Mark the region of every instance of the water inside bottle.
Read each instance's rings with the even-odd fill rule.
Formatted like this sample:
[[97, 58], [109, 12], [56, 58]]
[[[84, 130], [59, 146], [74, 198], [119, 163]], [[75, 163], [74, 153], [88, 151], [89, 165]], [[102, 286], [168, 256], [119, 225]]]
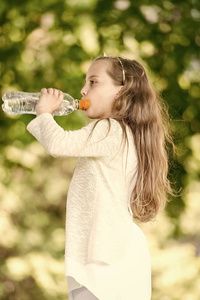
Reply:
[[73, 112], [74, 110], [73, 104], [72, 106], [69, 102], [69, 101], [64, 100], [61, 106], [61, 107], [58, 108], [54, 113], [55, 116], [58, 116], [67, 115]]
[[2, 106], [3, 111], [8, 114], [12, 115], [25, 114], [36, 114], [35, 109], [36, 104], [35, 101], [27, 100], [21, 100], [13, 99], [11, 100], [5, 100]]

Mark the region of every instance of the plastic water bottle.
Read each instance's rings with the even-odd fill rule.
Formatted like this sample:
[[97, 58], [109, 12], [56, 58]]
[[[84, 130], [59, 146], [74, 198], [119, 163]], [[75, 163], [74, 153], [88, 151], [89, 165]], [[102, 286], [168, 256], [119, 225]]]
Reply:
[[[30, 93], [18, 91], [10, 91], [5, 93], [2, 97], [3, 102], [2, 108], [5, 113], [9, 115], [32, 114], [36, 114], [36, 105], [41, 95], [41, 93]], [[75, 100], [73, 97], [66, 93], [62, 93], [64, 94], [64, 98], [62, 104], [54, 113], [55, 116], [60, 116], [67, 115], [74, 111], [75, 110], [87, 110], [91, 102], [87, 99], [83, 100]]]

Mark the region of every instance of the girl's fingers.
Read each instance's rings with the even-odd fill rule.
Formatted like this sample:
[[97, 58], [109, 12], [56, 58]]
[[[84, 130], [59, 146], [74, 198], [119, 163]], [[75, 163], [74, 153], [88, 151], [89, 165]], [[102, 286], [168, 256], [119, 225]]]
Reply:
[[62, 103], [64, 96], [62, 92], [61, 93], [60, 92], [58, 97], [59, 101], [61, 101]]
[[54, 92], [53, 88], [48, 88], [48, 90], [47, 90], [49, 94], [53, 95], [54, 93]]
[[47, 94], [47, 89], [46, 88], [42, 88], [41, 91], [41, 93], [45, 94], [46, 92]]
[[54, 89], [53, 92], [53, 93], [57, 98], [59, 95], [59, 90]]
[[55, 89], [51, 88], [45, 89], [47, 88], [42, 88], [41, 91], [42, 94], [47, 94], [47, 93], [51, 95], [53, 95], [59, 99], [61, 101], [63, 100], [64, 96], [62, 91]]

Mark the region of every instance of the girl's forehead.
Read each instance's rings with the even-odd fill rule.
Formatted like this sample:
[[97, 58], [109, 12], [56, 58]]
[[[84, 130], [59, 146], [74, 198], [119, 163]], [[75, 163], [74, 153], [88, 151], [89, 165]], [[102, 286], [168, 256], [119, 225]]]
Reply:
[[87, 73], [87, 77], [88, 77], [92, 75], [104, 76], [107, 75], [108, 63], [107, 61], [103, 61], [99, 60], [100, 61], [93, 61]]

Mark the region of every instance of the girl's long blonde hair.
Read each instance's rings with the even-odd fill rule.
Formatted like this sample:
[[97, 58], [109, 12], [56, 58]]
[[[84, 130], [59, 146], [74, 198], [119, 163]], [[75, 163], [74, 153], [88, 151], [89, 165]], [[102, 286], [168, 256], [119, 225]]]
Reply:
[[[132, 132], [137, 152], [138, 163], [137, 168], [137, 176], [136, 183], [131, 195], [130, 206], [135, 219], [142, 222], [147, 222], [155, 218], [159, 210], [165, 206], [167, 199], [167, 194], [173, 194], [170, 183], [168, 179], [168, 163], [167, 144], [173, 144], [169, 128], [169, 117], [167, 108], [160, 96], [156, 92], [150, 83], [144, 68], [138, 61], [121, 58], [105, 56], [96, 58], [95, 60], [106, 60], [108, 64], [107, 72], [116, 86], [123, 85], [121, 91], [117, 96], [114, 102], [112, 110], [112, 117], [119, 122], [123, 130], [124, 135], [126, 138], [126, 125], [129, 126]], [[125, 80], [123, 83], [123, 68], [125, 73]]]

